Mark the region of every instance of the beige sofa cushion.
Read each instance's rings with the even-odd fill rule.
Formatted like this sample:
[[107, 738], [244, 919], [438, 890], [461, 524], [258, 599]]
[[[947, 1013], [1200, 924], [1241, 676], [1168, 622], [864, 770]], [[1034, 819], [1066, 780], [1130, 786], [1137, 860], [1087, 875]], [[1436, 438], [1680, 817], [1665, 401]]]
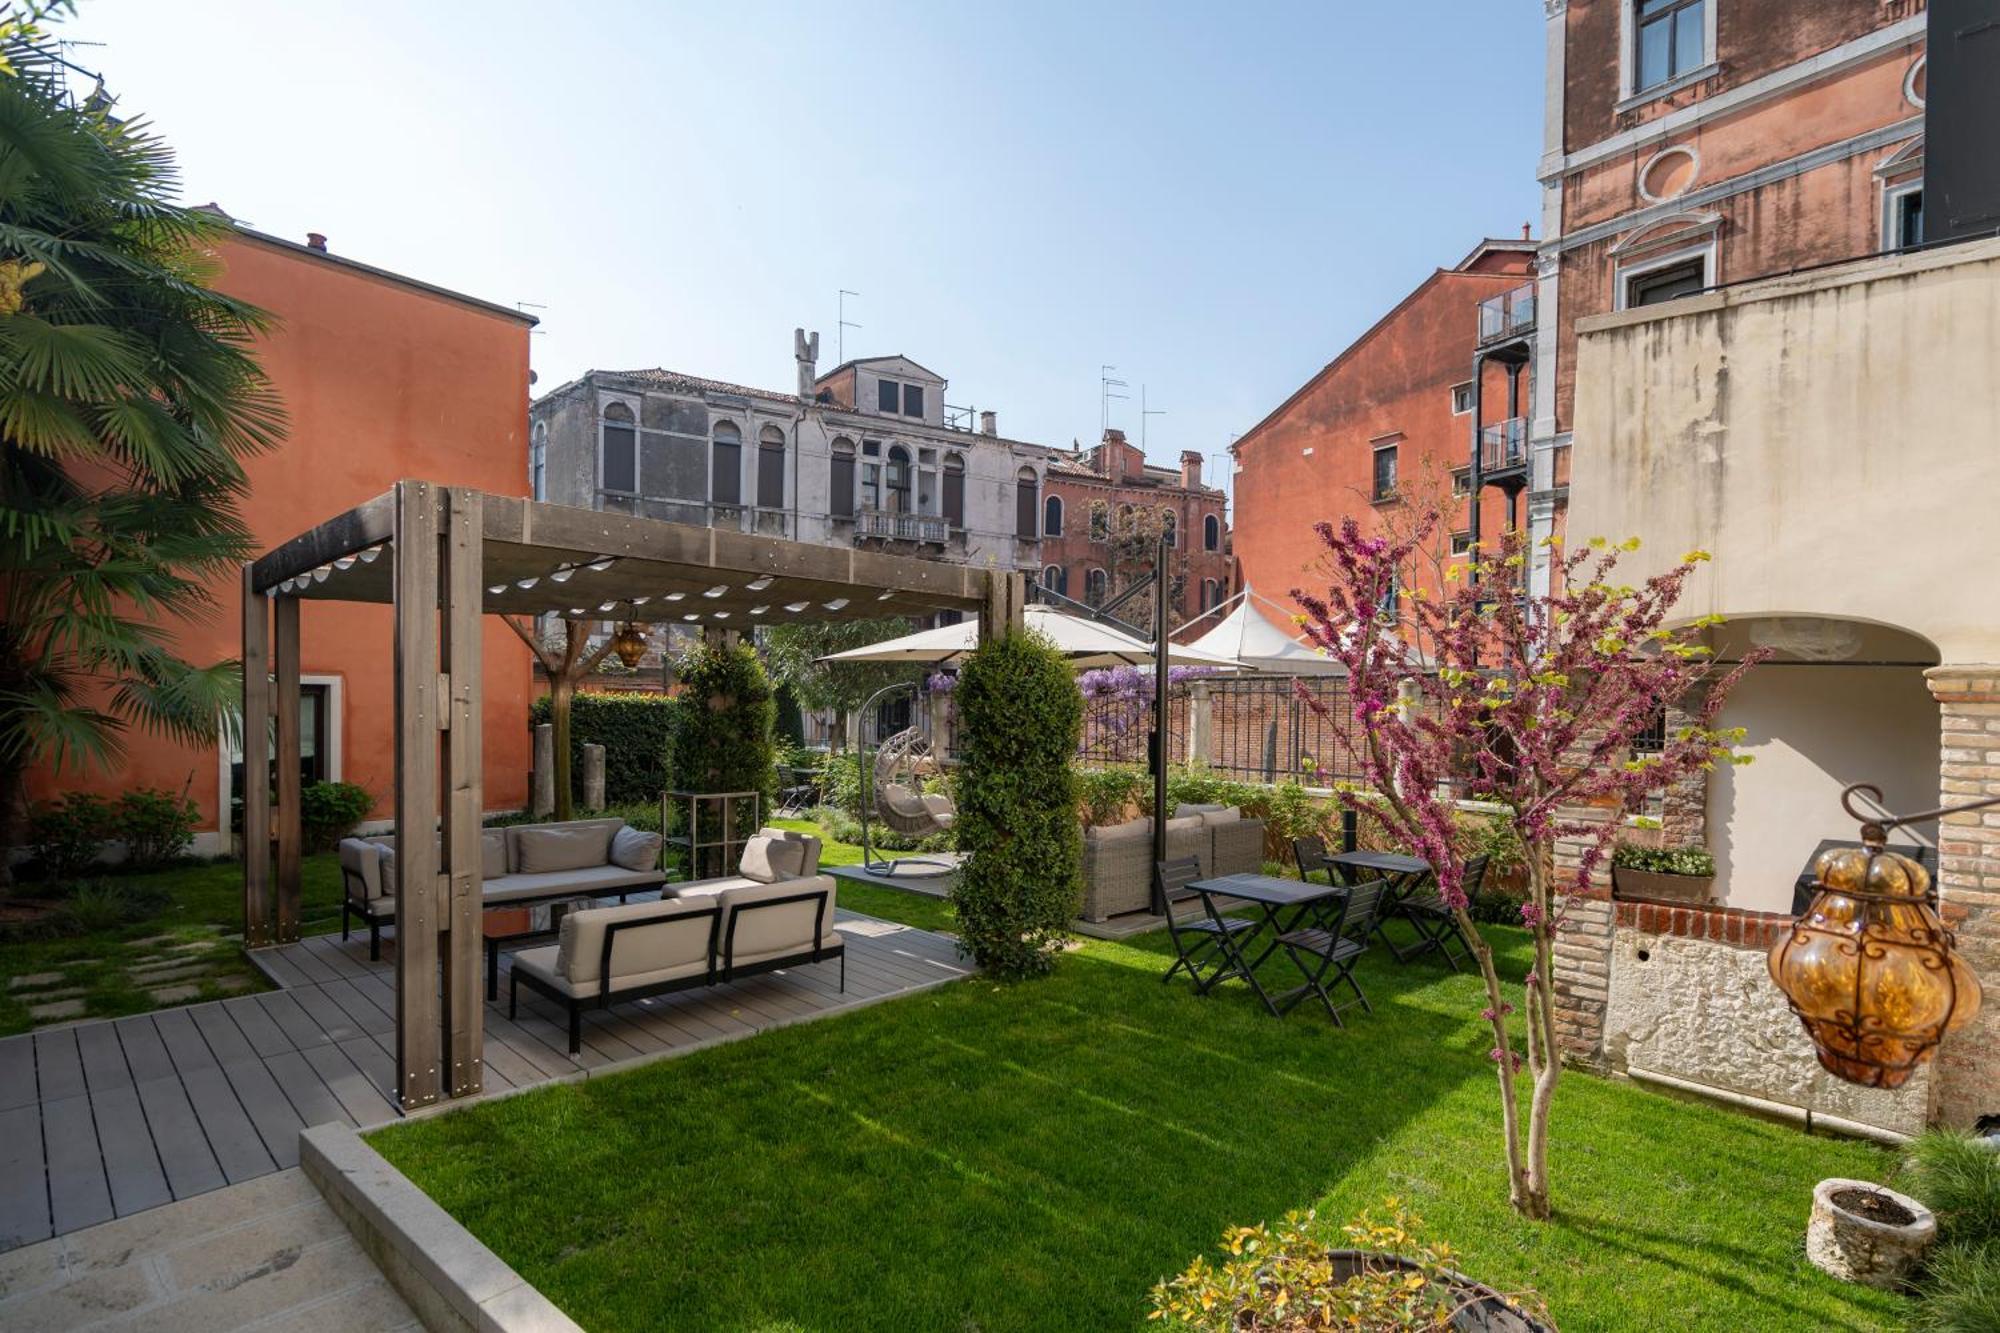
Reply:
[[618, 829], [626, 825], [620, 818], [602, 818], [598, 819], [513, 825], [502, 828], [506, 846], [506, 868], [509, 873], [519, 873], [523, 868], [520, 841], [523, 834], [550, 829], [571, 831], [596, 828], [604, 830], [606, 854], [600, 858], [600, 863], [609, 860], [608, 852], [610, 839]]
[[[513, 954], [513, 965], [516, 969], [536, 976], [561, 993], [581, 999], [593, 999], [600, 994], [600, 984], [596, 979], [580, 983], [561, 976], [557, 970], [559, 962], [559, 945], [549, 945]], [[637, 988], [693, 978], [707, 979], [708, 961], [704, 959], [652, 971], [620, 976], [612, 990]], [[621, 949], [625, 938], [621, 933], [620, 944]]]
[[822, 844], [821, 838], [801, 831], [767, 826], [759, 829], [759, 835], [800, 843], [804, 849], [804, 858], [799, 873], [804, 876], [813, 876], [819, 873]]
[[644, 922], [641, 926], [622, 928], [615, 937], [610, 961], [613, 987], [650, 984], [640, 978], [667, 979], [658, 975], [692, 967], [706, 971], [715, 917], [706, 913], [717, 905], [714, 898], [704, 896], [669, 899], [568, 912], [559, 929], [555, 974], [574, 985], [594, 987], [599, 980], [606, 927], [614, 923]]
[[[723, 891], [717, 898], [724, 910], [718, 944], [722, 961], [741, 965], [808, 952], [814, 947], [817, 923], [821, 948], [841, 943], [834, 928], [835, 882], [830, 876], [822, 876]], [[814, 898], [773, 907], [757, 908], [757, 903], [809, 892], [815, 893]]]
[[1228, 807], [1218, 803], [1207, 804], [1201, 803], [1181, 802], [1176, 805], [1173, 811], [1172, 818], [1178, 818], [1220, 812]]
[[499, 829], [482, 830], [482, 879], [489, 880], [501, 878], [508, 873], [506, 854], [506, 838], [503, 830]]
[[615, 831], [609, 847], [609, 860], [615, 864], [631, 871], [650, 871], [658, 868], [663, 839], [660, 834], [646, 832], [626, 826]]
[[802, 843], [760, 834], [749, 839], [742, 851], [738, 869], [740, 875], [763, 884], [772, 884], [800, 878], [803, 872], [805, 849]]
[[1128, 842], [1150, 841], [1152, 832], [1152, 821], [1150, 817], [1142, 817], [1119, 824], [1095, 826], [1087, 830], [1085, 835], [1088, 842], [1107, 846]]
[[517, 873], [536, 874], [600, 867], [608, 863], [610, 845], [615, 829], [599, 826], [565, 828], [525, 828], [517, 830], [514, 845], [517, 856], [514, 869]]
[[615, 865], [604, 865], [577, 870], [524, 874], [512, 874], [482, 883], [482, 898], [487, 905], [530, 899], [553, 899], [563, 897], [598, 897], [656, 887], [660, 878], [657, 871], [631, 871]]
[[1227, 806], [1216, 810], [1205, 810], [1200, 813], [1203, 823], [1208, 826], [1240, 822], [1243, 816], [1239, 807]]

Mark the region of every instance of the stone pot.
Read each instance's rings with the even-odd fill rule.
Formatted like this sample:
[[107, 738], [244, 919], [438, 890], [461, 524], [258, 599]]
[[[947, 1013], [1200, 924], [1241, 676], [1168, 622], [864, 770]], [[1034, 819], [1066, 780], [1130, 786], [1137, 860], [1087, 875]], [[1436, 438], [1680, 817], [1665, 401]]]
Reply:
[[[1454, 1333], [1556, 1333], [1554, 1325], [1520, 1307], [1498, 1291], [1452, 1270], [1444, 1270], [1441, 1277], [1458, 1304], [1449, 1324]], [[1394, 1254], [1354, 1250], [1333, 1250], [1327, 1254], [1336, 1280], [1343, 1282], [1370, 1271], [1422, 1271], [1417, 1263]]]
[[1807, 1254], [1812, 1263], [1832, 1276], [1880, 1288], [1898, 1289], [1908, 1284], [1936, 1238], [1936, 1219], [1923, 1204], [1903, 1194], [1869, 1182], [1836, 1178], [1821, 1181], [1815, 1189], [1807, 1236]]
[[1714, 877], [1671, 874], [1614, 866], [1613, 873], [1614, 898], [1704, 905], [1709, 899]]

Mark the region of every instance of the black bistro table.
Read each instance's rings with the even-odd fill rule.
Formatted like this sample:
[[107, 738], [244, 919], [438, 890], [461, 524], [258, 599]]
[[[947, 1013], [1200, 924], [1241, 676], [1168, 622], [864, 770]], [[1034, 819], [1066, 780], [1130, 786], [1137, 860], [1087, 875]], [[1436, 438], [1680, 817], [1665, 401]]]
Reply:
[[1388, 921], [1397, 915], [1431, 872], [1431, 865], [1422, 858], [1395, 852], [1359, 850], [1335, 854], [1327, 858], [1347, 885], [1378, 878], [1386, 884], [1382, 910], [1377, 919], [1375, 932], [1399, 962], [1407, 962], [1439, 946], [1435, 941], [1426, 940], [1406, 950], [1388, 935], [1385, 928]]
[[[1230, 898], [1256, 905], [1262, 914], [1256, 925], [1230, 941], [1227, 964], [1203, 986], [1204, 993], [1231, 976], [1243, 978], [1273, 1016], [1281, 1016], [1278, 1005], [1258, 981], [1255, 971], [1279, 948], [1278, 937], [1298, 927], [1307, 918], [1321, 914], [1329, 904], [1344, 898], [1349, 887], [1249, 873], [1240, 873], [1194, 881], [1189, 887], [1199, 893], [1211, 918], [1221, 919], [1217, 898]], [[1250, 950], [1265, 936], [1269, 936], [1254, 959], [1249, 957]]]

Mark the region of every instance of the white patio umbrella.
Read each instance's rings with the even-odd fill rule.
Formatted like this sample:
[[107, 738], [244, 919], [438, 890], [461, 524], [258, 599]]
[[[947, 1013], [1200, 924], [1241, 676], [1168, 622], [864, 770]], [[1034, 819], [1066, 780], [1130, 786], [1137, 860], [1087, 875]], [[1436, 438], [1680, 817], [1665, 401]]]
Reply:
[[[1230, 600], [1236, 604], [1220, 622], [1187, 646], [1247, 670], [1276, 675], [1317, 676], [1345, 674], [1345, 669], [1338, 662], [1320, 654], [1318, 649], [1281, 630], [1276, 622], [1290, 620], [1282, 608], [1246, 588]], [[1261, 608], [1269, 608], [1268, 616]]]
[[[1101, 623], [1065, 614], [1047, 606], [1031, 605], [1024, 609], [1026, 627], [1042, 634], [1067, 656], [1076, 669], [1149, 664], [1154, 660], [1151, 644]], [[903, 662], [942, 665], [956, 664], [978, 647], [978, 623], [967, 621], [821, 657], [821, 662]], [[1169, 643], [1169, 665], [1206, 666], [1226, 671], [1237, 663], [1197, 647]]]

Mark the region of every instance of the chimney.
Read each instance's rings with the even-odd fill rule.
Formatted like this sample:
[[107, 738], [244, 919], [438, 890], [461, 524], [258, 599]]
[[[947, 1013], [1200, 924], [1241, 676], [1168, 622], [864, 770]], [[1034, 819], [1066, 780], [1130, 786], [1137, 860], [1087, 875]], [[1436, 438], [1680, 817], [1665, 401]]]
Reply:
[[1529, 222], [1523, 222], [1521, 232], [1521, 239], [1526, 240], [1532, 239], [1532, 224]]
[[819, 348], [819, 335], [816, 331], [809, 335], [801, 327], [795, 330], [795, 359], [797, 363], [797, 394], [804, 399], [814, 396], [817, 376], [816, 365]]
[[1202, 485], [1202, 455], [1197, 451], [1185, 450], [1180, 453], [1180, 486], [1185, 489], [1199, 489]]
[[327, 252], [327, 238], [325, 234], [310, 231], [307, 235], [306, 244], [308, 248], [322, 252]]
[[981, 434], [988, 436], [997, 436], [997, 412], [990, 410], [984, 410], [979, 413], [979, 429]]

